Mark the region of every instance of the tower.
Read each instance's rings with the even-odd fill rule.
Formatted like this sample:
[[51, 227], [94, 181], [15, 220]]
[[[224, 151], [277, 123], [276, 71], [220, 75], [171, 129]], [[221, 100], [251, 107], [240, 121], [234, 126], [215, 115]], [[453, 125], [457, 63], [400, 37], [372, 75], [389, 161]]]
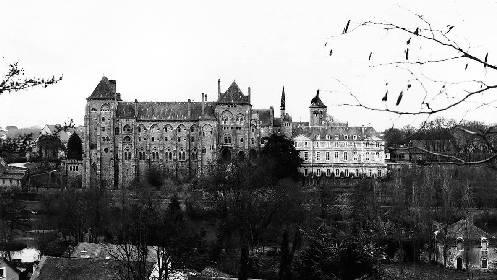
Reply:
[[117, 103], [120, 99], [119, 95], [116, 91], [116, 81], [107, 79], [106, 77], [102, 77], [102, 79], [88, 98], [85, 113], [84, 151], [83, 160], [83, 187], [99, 187], [112, 188], [116, 186], [117, 182], [114, 176], [118, 174], [114, 163], [116, 158], [115, 136], [116, 116]]
[[283, 87], [281, 96], [280, 113], [280, 117], [283, 121], [283, 119], [285, 115], [285, 89], [283, 85]]
[[325, 122], [327, 113], [327, 108], [322, 101], [319, 96], [319, 89], [318, 89], [315, 97], [311, 99], [311, 104], [309, 108], [310, 110], [310, 117], [309, 126], [323, 126]]

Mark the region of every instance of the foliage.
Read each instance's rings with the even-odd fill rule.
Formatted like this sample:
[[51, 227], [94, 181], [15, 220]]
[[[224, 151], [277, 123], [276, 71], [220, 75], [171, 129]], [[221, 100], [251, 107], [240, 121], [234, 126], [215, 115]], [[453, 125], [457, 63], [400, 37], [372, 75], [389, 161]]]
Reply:
[[365, 276], [370, 276], [376, 273], [377, 265], [377, 261], [379, 257], [379, 249], [365, 236], [360, 235], [356, 236], [349, 235], [341, 236], [338, 232], [334, 231], [329, 227], [323, 225], [309, 232], [306, 236], [307, 244], [299, 255], [295, 267], [297, 274], [297, 279], [307, 280], [336, 279], [358, 279]]
[[81, 160], [82, 158], [83, 149], [82, 144], [81, 138], [79, 137], [77, 133], [72, 133], [68, 140], [67, 147], [67, 158], [70, 159]]
[[284, 178], [289, 178], [298, 179], [298, 169], [302, 162], [298, 152], [295, 148], [291, 139], [289, 139], [282, 135], [272, 134], [267, 140], [260, 154], [265, 163], [265, 167], [271, 171], [270, 174], [277, 180]]
[[9, 64], [7, 73], [0, 78], [0, 95], [7, 92], [15, 92], [33, 87], [39, 86], [46, 87], [57, 83], [62, 80], [62, 76], [58, 77], [53, 76], [50, 78], [29, 78], [25, 77], [24, 69], [19, 66], [18, 62], [14, 62], [16, 63]]

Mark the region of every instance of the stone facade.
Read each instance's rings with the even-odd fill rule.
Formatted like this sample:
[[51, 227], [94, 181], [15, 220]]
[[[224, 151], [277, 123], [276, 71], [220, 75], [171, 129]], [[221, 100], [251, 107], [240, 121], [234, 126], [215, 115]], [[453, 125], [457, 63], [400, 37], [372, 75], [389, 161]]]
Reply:
[[[221, 83], [218, 79], [217, 102], [207, 101], [207, 95], [202, 94], [201, 102], [137, 102], [126, 102], [121, 100], [120, 94], [116, 92], [116, 81], [103, 77], [93, 92], [87, 99], [85, 114], [85, 128], [83, 144], [83, 187], [102, 186], [112, 189], [116, 189], [128, 186], [136, 179], [141, 180], [149, 170], [156, 169], [167, 176], [180, 177], [191, 177], [203, 172], [216, 160], [221, 158], [226, 160], [254, 156], [264, 143], [263, 139], [274, 132], [284, 134], [291, 138], [291, 118], [285, 113], [282, 118], [274, 118], [274, 109], [253, 109], [250, 102], [251, 96], [250, 87], [246, 96], [234, 81], [225, 92], [221, 92]], [[284, 113], [284, 93], [281, 98]], [[287, 126], [282, 130], [282, 123]]]
[[371, 127], [349, 127], [347, 123], [342, 123], [334, 121], [327, 113], [327, 108], [320, 99], [318, 91], [315, 97], [311, 99], [311, 104], [309, 108], [310, 114], [310, 123], [292, 123], [292, 134], [296, 149], [298, 150], [303, 161], [300, 171], [306, 176], [352, 177], [366, 176], [367, 177], [384, 177], [387, 173], [387, 166], [385, 162], [385, 143], [378, 133]]
[[[441, 264], [449, 268], [461, 270], [471, 269], [472, 270], [493, 270], [497, 269], [497, 249], [495, 245], [496, 238], [474, 225], [472, 217], [467, 219], [463, 219], [447, 227], [447, 237], [444, 239], [442, 233], [444, 229], [441, 227], [435, 232], [436, 248], [436, 261]], [[446, 247], [446, 251], [444, 255], [444, 241]]]

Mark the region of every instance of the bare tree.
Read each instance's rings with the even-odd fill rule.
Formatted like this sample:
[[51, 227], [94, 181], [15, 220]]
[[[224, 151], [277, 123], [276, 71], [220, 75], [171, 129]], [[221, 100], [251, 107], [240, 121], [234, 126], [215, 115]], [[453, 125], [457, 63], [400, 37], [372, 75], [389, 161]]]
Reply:
[[7, 71], [0, 79], [0, 95], [3, 93], [14, 92], [38, 86], [47, 87], [51, 85], [55, 84], [62, 80], [63, 76], [53, 76], [48, 78], [26, 77], [24, 70], [17, 61], [8, 65]]
[[[376, 53], [382, 50], [368, 50], [368, 55], [364, 55], [364, 60], [372, 71], [387, 68], [396, 72], [405, 74], [405, 80], [399, 83], [398, 79], [385, 82], [385, 90], [377, 94], [377, 102], [367, 102], [364, 95], [354, 91], [345, 85], [341, 80], [337, 79], [340, 86], [345, 88], [348, 101], [338, 104], [340, 106], [357, 107], [372, 111], [383, 112], [401, 116], [424, 116], [428, 119], [431, 116], [463, 107], [469, 107], [468, 111], [478, 110], [485, 107], [497, 108], [494, 104], [497, 100], [495, 96], [497, 81], [493, 80], [491, 75], [497, 74], [497, 65], [490, 62], [488, 52], [480, 52], [472, 47], [470, 43], [458, 39], [456, 35], [458, 27], [449, 24], [442, 27], [436, 26], [422, 14], [409, 12], [414, 19], [414, 23], [398, 23], [386, 21], [369, 20], [358, 22], [347, 21], [343, 30], [340, 35], [332, 37], [331, 41], [325, 43], [325, 47], [329, 49], [329, 56], [337, 55], [332, 46], [337, 40], [342, 40], [354, 33], [380, 31], [392, 37], [399, 51], [388, 52], [386, 59], [381, 56], [377, 58]], [[454, 163], [463, 165], [474, 164], [494, 163], [497, 156], [497, 146], [492, 139], [497, 133], [497, 125], [491, 125], [480, 129], [457, 125], [458, 129], [474, 137], [479, 138], [490, 152], [486, 158], [479, 160], [469, 160], [462, 157], [420, 149], [427, 153], [446, 158]], [[434, 77], [434, 73], [441, 74], [457, 72], [456, 77], [463, 77], [463, 80], [450, 80], [445, 77], [441, 78]], [[407, 95], [410, 101], [405, 101]]]

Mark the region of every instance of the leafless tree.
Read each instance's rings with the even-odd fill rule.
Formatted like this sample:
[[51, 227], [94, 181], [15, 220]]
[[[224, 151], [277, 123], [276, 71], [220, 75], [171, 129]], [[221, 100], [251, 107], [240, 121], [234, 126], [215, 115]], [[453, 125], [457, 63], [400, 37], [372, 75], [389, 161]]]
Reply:
[[[376, 56], [376, 51], [382, 54], [382, 50], [369, 50], [364, 55], [364, 60], [372, 71], [386, 68], [405, 75], [405, 81], [394, 80], [385, 82], [385, 90], [377, 94], [377, 102], [367, 102], [365, 96], [351, 89], [338, 79], [339, 86], [344, 88], [349, 100], [336, 105], [340, 106], [357, 107], [372, 111], [389, 113], [399, 116], [424, 116], [428, 118], [447, 111], [469, 107], [472, 111], [488, 107], [495, 109], [497, 81], [493, 80], [497, 71], [497, 65], [489, 61], [489, 52], [482, 52], [472, 47], [471, 42], [466, 42], [456, 35], [458, 27], [450, 24], [442, 27], [435, 26], [431, 21], [421, 14], [409, 12], [415, 21], [408, 23], [399, 23], [387, 21], [368, 20], [359, 22], [347, 21], [343, 30], [340, 35], [331, 37], [325, 44], [330, 56], [338, 55], [333, 47], [337, 40], [346, 40], [346, 36], [365, 35], [361, 32], [381, 32], [393, 38], [394, 44], [399, 49], [388, 53], [386, 59], [382, 55]], [[454, 163], [464, 165], [494, 163], [497, 156], [497, 145], [492, 140], [497, 134], [497, 126], [493, 124], [482, 128], [469, 128], [463, 125], [457, 125], [458, 129], [480, 140], [490, 152], [486, 158], [479, 160], [470, 160], [457, 156], [424, 150], [424, 152], [443, 157]], [[434, 77], [433, 73], [442, 74], [457, 72], [457, 77], [464, 77], [461, 81]], [[409, 102], [404, 100], [409, 96]]]
[[62, 80], [63, 76], [54, 76], [47, 78], [30, 77], [26, 77], [24, 70], [19, 64], [18, 61], [14, 63], [8, 64], [8, 68], [6, 72], [0, 79], [0, 95], [4, 93], [15, 92], [34, 87], [38, 86], [47, 87], [51, 85], [55, 84]]

